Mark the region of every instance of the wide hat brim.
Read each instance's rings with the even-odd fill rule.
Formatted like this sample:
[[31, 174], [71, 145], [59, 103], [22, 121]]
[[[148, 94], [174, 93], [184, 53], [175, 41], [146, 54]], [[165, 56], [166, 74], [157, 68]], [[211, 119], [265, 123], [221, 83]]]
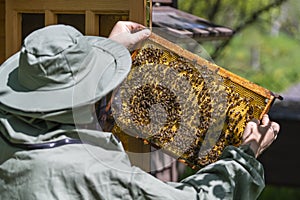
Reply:
[[46, 91], [25, 89], [18, 81], [18, 72], [20, 52], [16, 53], [0, 66], [0, 102], [6, 106], [22, 111], [29, 112], [47, 112], [70, 109], [94, 103], [103, 97], [119, 85], [126, 77], [130, 70], [131, 64], [131, 57], [129, 51], [124, 46], [106, 38], [90, 36], [84, 36], [90, 44], [92, 48], [91, 53], [94, 54], [82, 62], [82, 66], [92, 68], [86, 76], [71, 87], [56, 90]]

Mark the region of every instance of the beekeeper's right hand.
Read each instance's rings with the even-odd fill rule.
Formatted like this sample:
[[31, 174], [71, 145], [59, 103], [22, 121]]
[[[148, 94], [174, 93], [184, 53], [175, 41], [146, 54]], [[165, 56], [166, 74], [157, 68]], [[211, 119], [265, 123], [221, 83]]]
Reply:
[[109, 36], [109, 38], [117, 42], [122, 44], [130, 50], [134, 50], [135, 46], [140, 42], [146, 39], [150, 36], [151, 32], [148, 28], [147, 30], [143, 25], [133, 22], [129, 21], [120, 21], [116, 23], [116, 24], [113, 28]]

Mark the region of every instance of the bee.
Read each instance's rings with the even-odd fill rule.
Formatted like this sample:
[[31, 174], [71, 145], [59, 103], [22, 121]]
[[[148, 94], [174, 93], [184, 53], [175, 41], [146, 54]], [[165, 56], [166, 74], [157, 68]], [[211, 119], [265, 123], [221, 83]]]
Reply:
[[234, 116], [236, 117], [241, 114], [240, 111], [235, 112], [235, 115]]

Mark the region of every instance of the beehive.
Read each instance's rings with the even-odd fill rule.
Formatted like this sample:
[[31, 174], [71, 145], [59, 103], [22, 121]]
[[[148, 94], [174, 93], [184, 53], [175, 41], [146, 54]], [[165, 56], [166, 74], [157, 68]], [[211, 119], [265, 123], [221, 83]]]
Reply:
[[142, 139], [154, 146], [163, 150], [196, 169], [202, 167], [217, 160], [225, 147], [229, 145], [240, 146], [243, 132], [246, 125], [252, 118], [261, 119], [263, 114], [267, 113], [275, 97], [272, 92], [230, 72], [152, 33], [150, 38], [132, 55], [133, 59], [132, 68], [127, 78], [120, 87], [114, 101], [113, 112], [116, 122], [113, 132], [118, 136], [126, 134]]

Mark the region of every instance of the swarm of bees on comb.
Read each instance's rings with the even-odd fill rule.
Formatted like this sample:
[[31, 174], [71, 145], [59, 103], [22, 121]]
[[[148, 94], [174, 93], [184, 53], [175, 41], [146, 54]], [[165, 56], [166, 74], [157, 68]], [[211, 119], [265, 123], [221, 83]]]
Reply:
[[263, 114], [267, 112], [274, 98], [272, 93], [241, 78], [185, 50], [155, 35], [153, 39], [144, 44], [133, 56], [132, 68], [127, 78], [119, 89], [119, 93], [115, 97], [114, 102], [118, 102], [114, 113], [116, 124], [112, 132], [117, 135], [128, 134], [141, 139], [150, 144], [165, 151], [194, 168], [200, 168], [216, 161], [226, 146], [230, 145], [239, 146], [242, 141], [242, 135], [246, 125], [253, 118], [260, 119]]

